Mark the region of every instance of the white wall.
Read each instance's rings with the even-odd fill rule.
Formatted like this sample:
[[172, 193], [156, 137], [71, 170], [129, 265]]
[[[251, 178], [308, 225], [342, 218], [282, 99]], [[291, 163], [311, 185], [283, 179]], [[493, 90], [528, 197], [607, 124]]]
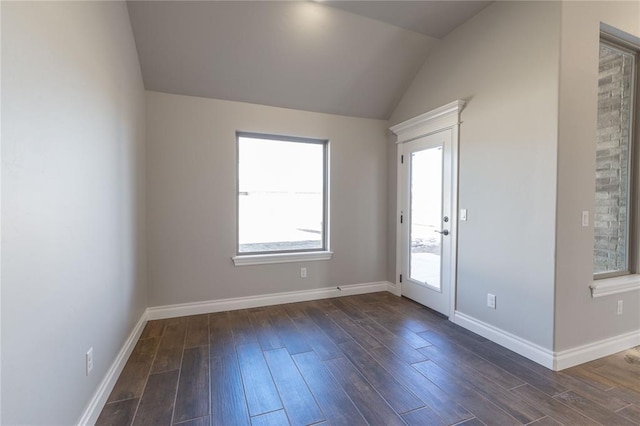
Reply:
[[[559, 116], [558, 184], [557, 249], [556, 276], [556, 321], [555, 350], [560, 351], [633, 331], [640, 331], [640, 292], [636, 291], [594, 299], [590, 295], [589, 286], [592, 282], [593, 266], [593, 227], [581, 228], [581, 210], [589, 210], [593, 215], [595, 204], [595, 139], [597, 123], [597, 103], [599, 39], [600, 21], [640, 38], [640, 2], [604, 2], [562, 2], [562, 13]], [[617, 300], [624, 300], [624, 315], [616, 315]]]
[[[386, 121], [345, 117], [249, 104], [152, 92], [147, 92], [147, 212], [149, 283], [149, 305], [153, 306], [312, 289], [321, 287], [381, 281], [386, 279], [387, 164]], [[237, 130], [262, 133], [330, 139], [330, 235], [333, 258], [328, 261], [236, 267], [231, 260], [236, 248], [236, 135]], [[300, 278], [301, 266], [308, 267], [308, 278]]]
[[[2, 2], [2, 370], [3, 424], [71, 424], [75, 423], [146, 306], [144, 227], [144, 90], [125, 3], [118, 2]], [[84, 353], [93, 346], [95, 367], [90, 377], [85, 377]]]
[[[390, 124], [395, 124], [457, 99], [467, 100], [467, 104], [461, 114], [459, 173], [459, 207], [468, 209], [468, 222], [460, 222], [458, 230], [458, 277], [457, 310], [465, 314], [548, 349], [553, 346], [554, 262], [558, 79], [560, 2], [495, 2], [443, 39], [429, 57], [392, 116]], [[497, 295], [497, 310], [486, 308], [486, 293]], [[389, 226], [395, 226], [395, 220], [390, 219]], [[390, 194], [390, 200], [395, 200], [395, 194]]]

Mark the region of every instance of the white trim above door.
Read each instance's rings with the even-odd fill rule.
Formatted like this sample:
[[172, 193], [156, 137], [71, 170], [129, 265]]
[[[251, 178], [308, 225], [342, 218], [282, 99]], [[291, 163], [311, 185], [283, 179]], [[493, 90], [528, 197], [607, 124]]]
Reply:
[[447, 139], [450, 154], [445, 157], [444, 169], [448, 175], [443, 177], [450, 180], [450, 194], [443, 201], [443, 212], [447, 212], [447, 229], [449, 233], [446, 244], [442, 244], [442, 257], [448, 259], [441, 264], [447, 269], [442, 272], [442, 277], [447, 280], [447, 285], [442, 287], [448, 289], [448, 294], [439, 296], [439, 301], [429, 299], [428, 295], [419, 302], [438, 311], [452, 319], [455, 311], [456, 292], [458, 208], [457, 202], [458, 196], [458, 154], [460, 113], [465, 103], [461, 99], [448, 104], [396, 125], [389, 129], [396, 135], [398, 169], [397, 178], [397, 198], [396, 202], [397, 210], [396, 233], [396, 284], [402, 294], [415, 299], [416, 286], [412, 284], [403, 289], [401, 278], [408, 265], [409, 250], [405, 250], [404, 245], [409, 246], [407, 241], [409, 221], [405, 221], [403, 217], [403, 211], [407, 202], [408, 172], [406, 167], [409, 160], [405, 154], [403, 165], [402, 162], [404, 151], [410, 152], [418, 141], [428, 136], [436, 134]]

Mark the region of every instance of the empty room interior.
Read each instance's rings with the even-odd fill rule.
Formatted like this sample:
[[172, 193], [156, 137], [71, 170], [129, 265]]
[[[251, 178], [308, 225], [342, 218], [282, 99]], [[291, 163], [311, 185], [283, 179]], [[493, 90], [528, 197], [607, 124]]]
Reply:
[[195, 425], [430, 424], [640, 425], [640, 1], [7, 1], [0, 1], [1, 71], [0, 423], [8, 425]]

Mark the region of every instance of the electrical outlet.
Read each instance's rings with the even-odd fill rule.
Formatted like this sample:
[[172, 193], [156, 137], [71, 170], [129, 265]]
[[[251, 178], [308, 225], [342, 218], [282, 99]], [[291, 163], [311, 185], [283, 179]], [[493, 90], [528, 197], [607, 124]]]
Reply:
[[86, 376], [89, 376], [93, 368], [93, 348], [91, 348], [86, 352], [85, 356], [86, 366]]
[[490, 294], [487, 294], [487, 305], [489, 308], [496, 309], [496, 296], [492, 294], [488, 293]]
[[306, 267], [302, 267], [300, 270], [300, 277], [302, 278], [306, 278], [307, 276], [307, 269]]
[[617, 303], [617, 314], [620, 315], [623, 313], [623, 300], [618, 300]]

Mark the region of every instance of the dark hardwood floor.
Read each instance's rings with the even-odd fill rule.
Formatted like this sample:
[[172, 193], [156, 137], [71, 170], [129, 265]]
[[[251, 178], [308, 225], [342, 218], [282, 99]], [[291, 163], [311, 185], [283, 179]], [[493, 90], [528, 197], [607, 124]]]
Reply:
[[554, 372], [453, 324], [414, 302], [385, 293], [363, 295], [155, 321], [147, 324], [99, 418], [97, 425], [307, 425], [311, 424], [370, 425], [495, 425], [636, 425], [640, 424], [640, 347], [559, 372]]

